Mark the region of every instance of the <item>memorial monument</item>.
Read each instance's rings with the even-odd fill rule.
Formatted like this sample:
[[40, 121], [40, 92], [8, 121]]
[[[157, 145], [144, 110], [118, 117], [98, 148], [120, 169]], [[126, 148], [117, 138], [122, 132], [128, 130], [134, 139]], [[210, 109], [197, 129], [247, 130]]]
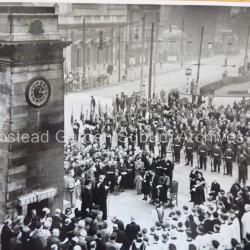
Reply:
[[0, 151], [0, 222], [2, 222], [6, 215], [26, 214], [30, 210], [35, 208], [39, 210], [45, 206], [53, 209], [57, 207], [62, 208], [63, 204], [63, 179], [64, 173], [63, 166], [64, 146], [63, 142], [64, 114], [64, 99], [63, 50], [70, 42], [62, 41], [58, 29], [58, 19], [53, 7], [0, 6], [0, 16], [1, 24], [6, 24], [0, 26]]

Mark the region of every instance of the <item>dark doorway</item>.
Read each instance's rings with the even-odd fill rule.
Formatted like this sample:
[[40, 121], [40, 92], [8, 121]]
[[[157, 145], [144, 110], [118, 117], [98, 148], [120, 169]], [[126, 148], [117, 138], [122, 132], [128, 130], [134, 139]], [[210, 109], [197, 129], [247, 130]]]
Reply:
[[46, 199], [39, 202], [33, 203], [32, 203], [28, 205], [27, 214], [30, 215], [32, 210], [35, 209], [37, 211], [37, 215], [40, 216], [43, 208], [48, 207], [49, 207], [49, 199]]

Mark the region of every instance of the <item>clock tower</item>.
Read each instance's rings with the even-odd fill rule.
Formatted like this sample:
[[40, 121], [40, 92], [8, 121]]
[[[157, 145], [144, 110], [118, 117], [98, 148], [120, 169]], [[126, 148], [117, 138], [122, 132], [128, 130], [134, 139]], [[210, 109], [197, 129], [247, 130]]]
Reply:
[[64, 171], [63, 167], [64, 147], [63, 140], [64, 118], [64, 97], [63, 50], [70, 42], [62, 41], [58, 29], [58, 20], [53, 7], [0, 6], [0, 115], [0, 224], [6, 215], [26, 214], [31, 209], [40, 209], [47, 206], [53, 209], [57, 207], [62, 208], [63, 204], [63, 181]]

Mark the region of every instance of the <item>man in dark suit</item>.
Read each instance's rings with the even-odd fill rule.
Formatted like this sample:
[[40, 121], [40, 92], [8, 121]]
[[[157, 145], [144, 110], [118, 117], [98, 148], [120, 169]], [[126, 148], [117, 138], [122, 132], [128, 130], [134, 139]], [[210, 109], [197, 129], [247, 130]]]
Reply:
[[82, 218], [86, 218], [88, 216], [89, 212], [92, 208], [93, 202], [91, 188], [91, 182], [86, 180], [84, 188], [81, 191], [81, 196], [82, 200], [81, 209]]
[[130, 245], [133, 241], [134, 240], [137, 238], [137, 234], [140, 230], [140, 226], [136, 224], [135, 220], [132, 216], [131, 219], [131, 223], [127, 225], [125, 231], [130, 243]]
[[96, 249], [94, 250], [106, 250], [106, 246], [104, 242], [102, 242], [102, 233], [101, 232], [97, 232], [97, 233], [96, 237], [97, 235], [96, 243]]
[[93, 191], [94, 203], [100, 207], [100, 209], [103, 213], [103, 220], [106, 220], [107, 218], [107, 191], [105, 186], [104, 183], [105, 176], [100, 175], [98, 182], [95, 183], [93, 189]]
[[8, 220], [6, 220], [2, 229], [1, 234], [1, 240], [2, 250], [9, 250], [10, 248], [10, 241], [13, 236], [14, 238], [14, 233], [11, 229], [11, 226], [12, 222], [9, 218]]
[[116, 242], [122, 244], [121, 248], [119, 249], [124, 250], [128, 250], [130, 245], [126, 234], [124, 231], [119, 230], [118, 226], [117, 224], [113, 224], [113, 233], [117, 233], [115, 234], [117, 235]]

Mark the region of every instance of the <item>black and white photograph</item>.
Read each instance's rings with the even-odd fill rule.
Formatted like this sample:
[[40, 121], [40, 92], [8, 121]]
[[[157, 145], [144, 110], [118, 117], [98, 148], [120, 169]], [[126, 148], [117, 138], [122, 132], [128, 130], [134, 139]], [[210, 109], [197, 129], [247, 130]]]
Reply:
[[242, 3], [201, 4], [187, 1], [169, 1], [165, 4], [153, 3], [128, 3], [124, 0], [110, 3], [78, 2], [0, 2], [0, 250], [250, 250], [250, 58], [250, 4]]

